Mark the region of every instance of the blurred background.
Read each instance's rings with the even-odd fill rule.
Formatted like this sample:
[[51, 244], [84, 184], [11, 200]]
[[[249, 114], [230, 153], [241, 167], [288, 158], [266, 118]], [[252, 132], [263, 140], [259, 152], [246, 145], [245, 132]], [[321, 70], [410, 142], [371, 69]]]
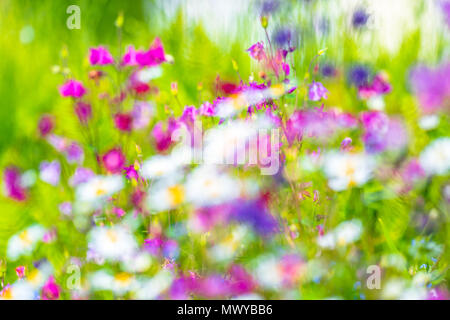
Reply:
[[[56, 89], [64, 80], [55, 70], [67, 67], [74, 78], [86, 80], [88, 65], [87, 56], [89, 47], [107, 45], [115, 57], [129, 44], [147, 48], [156, 35], [160, 37], [167, 53], [174, 57], [174, 65], [164, 65], [164, 76], [155, 81], [160, 91], [156, 100], [158, 109], [174, 102], [170, 100], [170, 82], [178, 81], [181, 103], [199, 105], [198, 90], [199, 82], [206, 89], [201, 100], [213, 100], [213, 86], [217, 77], [230, 81], [238, 81], [232, 65], [232, 58], [238, 64], [240, 74], [246, 79], [258, 71], [256, 65], [245, 50], [257, 41], [265, 40], [264, 30], [259, 23], [262, 12], [270, 14], [268, 30], [272, 41], [283, 41], [283, 35], [289, 34], [297, 48], [292, 56], [296, 76], [302, 80], [313, 57], [322, 49], [327, 49], [324, 62], [341, 69], [341, 80], [345, 78], [346, 68], [355, 64], [365, 64], [376, 70], [384, 70], [389, 74], [395, 89], [386, 99], [386, 112], [392, 114], [401, 113], [412, 127], [417, 120], [418, 114], [415, 100], [404, 92], [410, 92], [407, 79], [410, 67], [420, 63], [435, 65], [448, 59], [450, 51], [449, 35], [439, 1], [425, 0], [379, 0], [375, 1], [341, 0], [254, 1], [234, 0], [181, 0], [163, 1], [147, 0], [125, 1], [99, 0], [95, 1], [69, 0], [50, 1], [2, 0], [0, 4], [0, 167], [14, 164], [24, 169], [37, 168], [45, 150], [38, 141], [37, 122], [42, 113], [53, 113], [60, 128], [69, 137], [77, 139], [76, 122], [69, 103], [61, 98]], [[0, 198], [0, 256], [4, 256], [6, 241], [10, 235], [29, 223], [36, 214], [46, 216], [46, 199], [42, 199], [41, 208], [28, 208]], [[345, 81], [324, 81], [331, 94], [327, 104], [354, 111], [362, 108], [353, 89], [345, 86]], [[66, 11], [69, 5], [79, 5], [81, 12], [81, 29], [67, 29], [66, 22], [70, 15]], [[115, 22], [121, 12], [124, 17], [123, 32], [119, 38]], [[417, 149], [427, 143], [416, 136]]]

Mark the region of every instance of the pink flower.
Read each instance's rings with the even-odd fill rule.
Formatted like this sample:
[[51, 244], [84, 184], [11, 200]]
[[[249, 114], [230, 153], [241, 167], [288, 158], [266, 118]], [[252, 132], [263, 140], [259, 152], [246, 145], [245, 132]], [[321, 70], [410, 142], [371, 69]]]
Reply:
[[133, 129], [142, 129], [147, 127], [150, 121], [151, 117], [153, 113], [153, 109], [151, 105], [149, 103], [145, 102], [137, 102], [134, 106], [132, 112], [131, 110], [132, 123]]
[[26, 198], [26, 190], [21, 185], [21, 176], [19, 170], [13, 166], [5, 168], [4, 173], [4, 177], [3, 177], [5, 189], [6, 196], [17, 201], [24, 201]]
[[136, 182], [139, 178], [139, 175], [137, 171], [135, 170], [134, 165], [129, 165], [131, 166], [125, 167], [123, 168], [124, 172], [125, 170], [126, 178], [130, 180], [136, 180]]
[[91, 105], [86, 103], [80, 102], [78, 102], [75, 108], [75, 112], [81, 124], [86, 124], [92, 116], [92, 110]]
[[102, 46], [100, 46], [96, 48], [90, 48], [89, 60], [91, 65], [104, 65], [113, 64], [114, 60], [112, 56], [106, 48]]
[[86, 93], [86, 89], [85, 89], [80, 81], [74, 80], [67, 80], [63, 85], [59, 87], [59, 91], [62, 97], [69, 97], [80, 98]]
[[25, 275], [25, 267], [23, 266], [18, 266], [15, 270], [17, 275], [19, 279], [22, 279]]
[[107, 171], [111, 173], [120, 173], [124, 166], [125, 162], [125, 157], [122, 152], [119, 148], [117, 148], [109, 151], [105, 154], [104, 154], [102, 158], [103, 164]]
[[71, 216], [72, 214], [72, 206], [71, 202], [64, 202], [60, 204], [58, 208], [61, 213], [67, 216]]
[[289, 64], [285, 63], [283, 63], [282, 66], [282, 68], [286, 76], [288, 76], [290, 73], [290, 69]]
[[126, 213], [124, 210], [118, 207], [113, 207], [112, 210], [113, 213], [119, 218], [123, 217]]
[[65, 150], [65, 152], [66, 158], [69, 163], [82, 163], [84, 157], [84, 153], [83, 150], [79, 144], [75, 142], [72, 142]]
[[45, 136], [50, 133], [53, 129], [54, 128], [54, 124], [53, 117], [49, 115], [43, 115], [40, 119], [38, 125], [39, 131], [41, 135], [41, 136]]
[[53, 276], [50, 276], [49, 278], [43, 287], [41, 292], [43, 301], [44, 300], [55, 300], [59, 299], [60, 293], [60, 288], [55, 282]]
[[122, 58], [122, 65], [131, 66], [137, 66], [138, 64], [137, 60], [136, 59], [136, 55], [137, 51], [135, 50], [134, 46], [128, 46], [127, 50], [125, 54]]
[[322, 99], [326, 99], [329, 97], [327, 96], [328, 90], [319, 82], [317, 82], [313, 81], [311, 85], [309, 87], [309, 99], [312, 101], [319, 101]]
[[135, 58], [137, 62], [140, 66], [155, 66], [160, 64], [166, 61], [164, 50], [161, 42], [159, 38], [157, 36], [153, 42], [148, 51], [137, 51], [135, 57]]
[[258, 42], [254, 44], [248, 49], [245, 51], [249, 52], [250, 56], [258, 61], [262, 61], [261, 60], [266, 58], [266, 56], [263, 43], [259, 42]]
[[133, 119], [131, 115], [126, 113], [118, 113], [114, 116], [114, 120], [116, 128], [122, 131], [130, 132], [132, 129]]

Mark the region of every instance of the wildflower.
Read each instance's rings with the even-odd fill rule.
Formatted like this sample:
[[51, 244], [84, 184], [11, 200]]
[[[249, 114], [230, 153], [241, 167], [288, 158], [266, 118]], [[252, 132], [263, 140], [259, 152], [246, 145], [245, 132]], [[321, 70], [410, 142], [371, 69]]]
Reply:
[[87, 182], [90, 179], [95, 176], [94, 172], [91, 170], [87, 168], [81, 167], [77, 167], [72, 177], [70, 178], [69, 183], [72, 186], [76, 186], [79, 184]]
[[366, 25], [367, 22], [369, 18], [369, 16], [364, 9], [357, 9], [353, 14], [352, 19], [352, 23], [355, 28], [360, 28]]
[[431, 142], [422, 152], [419, 158], [419, 162], [421, 166], [428, 175], [445, 175], [450, 169], [450, 137], [441, 137]]
[[128, 46], [126, 52], [122, 58], [122, 65], [131, 66], [137, 66], [138, 64], [138, 62], [136, 60], [136, 51], [134, 47], [135, 46]]
[[56, 283], [53, 277], [51, 275], [45, 284], [42, 289], [42, 299], [45, 300], [58, 300], [60, 296], [60, 293], [61, 289]]
[[346, 151], [350, 150], [351, 148], [352, 139], [350, 137], [346, 137], [341, 143], [340, 148], [341, 150]]
[[123, 169], [125, 172], [126, 178], [130, 180], [135, 180], [136, 182], [139, 178], [139, 175], [134, 166], [135, 165], [131, 165], [127, 167], [124, 167]]
[[226, 174], [218, 172], [217, 170], [212, 167], [206, 166], [201, 166], [193, 171], [187, 178], [186, 187], [187, 192], [186, 196], [187, 200], [193, 203], [197, 206], [203, 206], [216, 205], [227, 202], [236, 198], [239, 196], [239, 186], [236, 181]]
[[108, 271], [104, 270], [100, 270], [88, 276], [89, 281], [94, 290], [106, 290], [111, 291], [118, 295], [123, 295], [134, 290], [138, 288], [138, 283], [136, 278], [132, 274], [125, 272], [119, 272], [114, 275]]
[[4, 192], [6, 196], [17, 201], [22, 201], [26, 200], [26, 189], [22, 186], [21, 175], [19, 171], [16, 167], [11, 166], [6, 168], [5, 169], [3, 175]]
[[367, 84], [369, 80], [369, 71], [367, 67], [361, 65], [357, 65], [353, 67], [352, 67], [349, 73], [349, 78], [350, 82], [354, 84], [355, 86], [359, 87]]
[[337, 71], [333, 65], [326, 63], [321, 68], [321, 72], [324, 77], [334, 77], [336, 75]]
[[109, 261], [123, 261], [132, 257], [136, 253], [137, 245], [135, 238], [129, 230], [122, 226], [117, 225], [110, 227], [96, 227], [92, 229], [89, 235], [89, 240], [88, 247], [102, 258]]
[[120, 130], [121, 131], [130, 132], [132, 129], [132, 121], [133, 119], [131, 115], [126, 113], [117, 113], [114, 117], [114, 121], [116, 128]]
[[102, 202], [106, 200], [115, 193], [119, 191], [123, 188], [123, 178], [119, 175], [111, 175], [109, 176], [96, 176], [92, 177], [86, 182], [78, 184], [76, 190], [76, 198], [79, 202], [88, 204], [92, 205], [96, 207], [102, 204]]
[[161, 42], [159, 38], [155, 38], [153, 42], [148, 51], [137, 51], [135, 57], [135, 58], [137, 62], [140, 66], [155, 66], [161, 64], [161, 63], [166, 61], [166, 59], [163, 47]]
[[179, 126], [178, 122], [174, 119], [173, 118], [169, 118], [166, 131], [164, 131], [162, 122], [158, 122], [153, 128], [152, 131], [152, 135], [155, 141], [156, 147], [157, 150], [161, 152], [166, 150], [171, 146], [173, 142], [172, 139], [172, 135], [173, 133]]
[[446, 100], [450, 98], [450, 77], [447, 76], [450, 72], [450, 63], [446, 63], [440, 65], [435, 68], [429, 68], [425, 66], [418, 66], [412, 69], [410, 76], [410, 80], [414, 93], [415, 93], [424, 112], [428, 114], [433, 113], [443, 107]]
[[0, 300], [33, 300], [38, 299], [38, 294], [35, 289], [29, 282], [25, 281], [19, 281], [11, 285], [6, 285], [0, 292]]
[[80, 102], [76, 103], [75, 112], [81, 124], [85, 124], [90, 120], [92, 116], [92, 112], [91, 105], [86, 103]]
[[147, 179], [155, 179], [166, 178], [172, 175], [177, 174], [180, 169], [180, 162], [172, 156], [156, 155], [143, 162], [140, 172], [142, 176]]
[[61, 169], [59, 161], [55, 160], [51, 162], [43, 161], [42, 161], [40, 165], [40, 178], [41, 180], [54, 186], [56, 186], [59, 184]]
[[341, 191], [353, 186], [359, 186], [364, 184], [371, 178], [373, 170], [375, 166], [374, 160], [370, 157], [364, 154], [355, 154], [331, 152], [325, 157], [324, 170], [329, 179], [329, 186], [336, 191]]
[[110, 52], [104, 47], [100, 46], [96, 48], [90, 48], [89, 59], [90, 64], [93, 65], [104, 65], [113, 64], [114, 60]]
[[48, 115], [43, 115], [40, 119], [38, 125], [39, 131], [40, 133], [43, 137], [51, 133], [54, 127], [54, 121], [52, 116]]
[[72, 206], [71, 202], [64, 202], [60, 204], [58, 208], [61, 213], [66, 216], [71, 216], [72, 214]]
[[259, 42], [258, 42], [254, 44], [248, 49], [247, 50], [252, 58], [258, 61], [260, 61], [267, 58], [266, 57], [266, 56], [263, 43]]
[[73, 142], [66, 148], [65, 153], [68, 163], [77, 163], [81, 164], [82, 163], [84, 158], [84, 154], [83, 150], [79, 144], [75, 142]]
[[174, 179], [168, 179], [166, 180], [161, 180], [154, 183], [149, 192], [147, 201], [149, 208], [155, 212], [155, 213], [168, 210], [173, 209], [184, 203], [186, 196], [186, 191], [185, 187]]
[[7, 249], [7, 257], [13, 261], [24, 255], [30, 255], [35, 248], [38, 242], [42, 241], [43, 235], [45, 234], [45, 230], [42, 226], [38, 225], [33, 225], [15, 235], [14, 235], [9, 239]]
[[63, 85], [59, 87], [59, 91], [61, 95], [61, 96], [66, 97], [81, 98], [86, 92], [86, 90], [80, 81], [74, 80], [67, 80]]
[[119, 218], [123, 217], [126, 213], [124, 210], [118, 207], [113, 207], [112, 209], [112, 213], [116, 215]]
[[133, 129], [143, 129], [147, 127], [153, 114], [153, 106], [146, 102], [136, 102], [130, 114], [132, 119], [132, 125]]
[[15, 270], [18, 278], [21, 279], [25, 277], [25, 267], [23, 266], [17, 266]]
[[122, 152], [120, 148], [114, 148], [109, 151], [103, 155], [102, 160], [104, 166], [108, 172], [113, 173], [120, 173], [122, 170], [125, 164], [126, 159]]
[[328, 98], [327, 93], [328, 95], [328, 90], [319, 82], [317, 82], [313, 81], [311, 85], [309, 87], [309, 99], [313, 101], [320, 101], [323, 97], [323, 99], [327, 99]]
[[318, 245], [324, 248], [333, 249], [337, 246], [344, 246], [354, 242], [358, 240], [362, 232], [362, 224], [360, 220], [354, 219], [355, 220], [345, 221], [340, 224], [333, 230], [317, 239]]

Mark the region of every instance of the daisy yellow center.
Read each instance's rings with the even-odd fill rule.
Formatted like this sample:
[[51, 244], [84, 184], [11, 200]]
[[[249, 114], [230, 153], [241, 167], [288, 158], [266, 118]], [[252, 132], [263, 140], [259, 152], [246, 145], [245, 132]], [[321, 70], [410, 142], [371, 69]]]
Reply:
[[110, 241], [114, 243], [118, 241], [118, 238], [116, 232], [112, 231], [113, 230], [108, 230], [106, 234]]
[[30, 239], [29, 234], [27, 230], [26, 230], [21, 233], [20, 233], [19, 237], [21, 241], [23, 241], [26, 245], [30, 245], [32, 244], [32, 240]]
[[175, 185], [168, 188], [168, 191], [171, 205], [175, 206], [183, 202], [184, 198], [184, 188], [180, 185]]
[[130, 283], [131, 281], [131, 275], [127, 273], [123, 272], [122, 272], [115, 275], [115, 280], [122, 285], [126, 285]]

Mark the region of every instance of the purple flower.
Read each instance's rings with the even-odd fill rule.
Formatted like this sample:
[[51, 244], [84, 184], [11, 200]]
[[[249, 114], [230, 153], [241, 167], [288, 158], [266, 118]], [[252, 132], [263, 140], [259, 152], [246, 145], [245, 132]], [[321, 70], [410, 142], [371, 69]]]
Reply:
[[254, 59], [258, 61], [260, 61], [266, 58], [266, 56], [263, 43], [259, 42], [258, 42], [254, 44], [248, 49], [245, 51], [249, 52], [250, 56]]
[[81, 167], [77, 167], [69, 182], [71, 186], [76, 186], [82, 183], [84, 183], [88, 181], [93, 177], [95, 176], [94, 172], [91, 170], [87, 168]]
[[270, 213], [264, 198], [254, 200], [240, 200], [236, 202], [232, 205], [231, 212], [231, 219], [236, 221], [245, 223], [252, 227], [257, 233], [264, 237], [268, 236], [269, 237], [278, 231], [278, 223], [274, 216]]
[[357, 9], [353, 14], [352, 19], [352, 23], [355, 28], [359, 28], [365, 26], [369, 18], [369, 16], [364, 9]]
[[324, 64], [321, 69], [322, 75], [325, 77], [334, 77], [336, 74], [336, 70], [334, 66], [330, 64]]
[[81, 82], [76, 80], [67, 80], [63, 85], [59, 87], [59, 91], [62, 97], [68, 97], [81, 98], [86, 92], [86, 90]]
[[91, 65], [104, 65], [113, 64], [114, 60], [111, 54], [105, 47], [101, 46], [100, 46], [96, 48], [90, 48], [89, 60]]
[[147, 127], [150, 121], [151, 117], [153, 113], [153, 109], [151, 105], [149, 103], [145, 102], [137, 102], [134, 106], [132, 112], [131, 110], [132, 124], [133, 129], [142, 129]]
[[21, 175], [19, 171], [16, 167], [11, 166], [4, 169], [3, 178], [6, 196], [17, 201], [22, 201], [26, 200], [26, 190], [21, 185]]
[[64, 202], [59, 205], [59, 211], [63, 214], [67, 216], [71, 216], [72, 214], [72, 206], [71, 202]]
[[163, 124], [162, 122], [158, 122], [154, 127], [152, 131], [152, 135], [155, 140], [157, 150], [161, 152], [167, 150], [172, 144], [173, 143], [172, 138], [172, 134], [179, 126], [179, 125], [178, 121], [173, 118], [169, 118], [167, 128], [165, 131], [163, 128]]
[[441, 7], [443, 12], [445, 16], [446, 22], [449, 28], [450, 28], [450, 2], [449, 0], [445, 0], [441, 2]]
[[59, 183], [61, 170], [59, 161], [55, 160], [51, 162], [43, 161], [42, 161], [40, 165], [40, 179], [45, 182], [54, 186], [57, 186]]
[[170, 239], [166, 241], [165, 241], [162, 247], [162, 252], [164, 257], [172, 260], [177, 258], [179, 254], [179, 248], [178, 243], [174, 240]]
[[360, 65], [359, 65], [352, 67], [349, 73], [349, 78], [350, 82], [359, 87], [367, 84], [369, 79], [369, 71], [367, 67]]
[[328, 91], [320, 82], [316, 82], [314, 80], [311, 85], [309, 87], [309, 99], [312, 101], [320, 101], [323, 97], [323, 99], [327, 99], [328, 98], [327, 93], [328, 95]]
[[340, 149], [346, 151], [351, 149], [352, 139], [349, 137], [347, 137], [341, 142]]
[[84, 154], [83, 150], [79, 144], [75, 142], [73, 142], [66, 148], [65, 153], [68, 162], [71, 163], [81, 163], [83, 162]]
[[410, 79], [413, 91], [414, 91], [425, 113], [431, 113], [443, 107], [445, 100], [450, 98], [450, 63], [448, 62], [435, 68], [429, 68], [425, 66], [420, 66], [413, 69], [410, 75]]

